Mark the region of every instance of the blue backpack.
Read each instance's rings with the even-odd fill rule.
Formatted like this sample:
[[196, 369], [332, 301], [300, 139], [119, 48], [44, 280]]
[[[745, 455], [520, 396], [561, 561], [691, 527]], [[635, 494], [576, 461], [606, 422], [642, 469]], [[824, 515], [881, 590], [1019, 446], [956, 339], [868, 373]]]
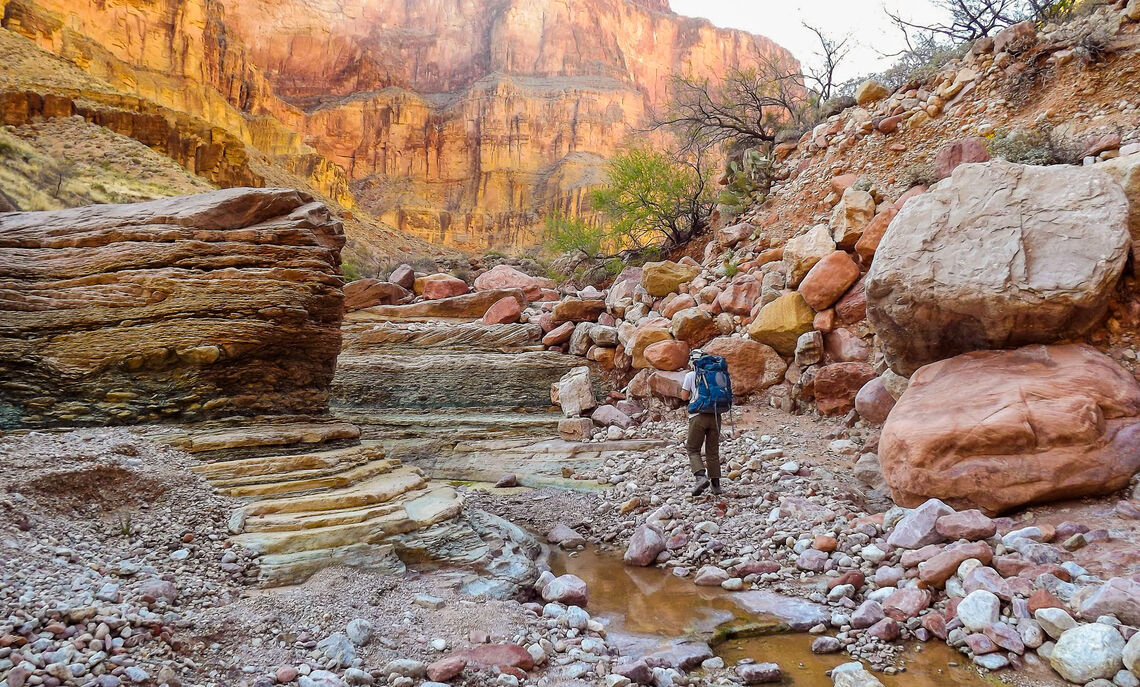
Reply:
[[695, 394], [688, 407], [689, 413], [725, 413], [731, 408], [733, 397], [727, 362], [723, 356], [705, 355], [695, 362]]

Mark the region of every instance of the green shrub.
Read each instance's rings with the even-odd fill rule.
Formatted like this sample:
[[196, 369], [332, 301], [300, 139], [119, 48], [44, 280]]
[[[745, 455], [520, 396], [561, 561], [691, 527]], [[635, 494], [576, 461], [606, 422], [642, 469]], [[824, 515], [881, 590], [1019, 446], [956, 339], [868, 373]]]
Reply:
[[1078, 142], [1062, 137], [1050, 124], [1044, 123], [1035, 128], [1010, 131], [1000, 131], [989, 140], [988, 147], [992, 157], [999, 157], [1014, 163], [1032, 165], [1080, 164], [1082, 160], [1083, 146]]
[[361, 266], [351, 259], [345, 259], [341, 265], [342, 272], [346, 281], [355, 281], [361, 279], [363, 276]]

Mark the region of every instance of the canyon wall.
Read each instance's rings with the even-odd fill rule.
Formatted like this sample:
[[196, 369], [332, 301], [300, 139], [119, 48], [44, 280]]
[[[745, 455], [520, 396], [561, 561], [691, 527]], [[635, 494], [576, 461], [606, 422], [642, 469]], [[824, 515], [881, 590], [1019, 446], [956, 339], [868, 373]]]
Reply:
[[[0, 0], [3, 26], [72, 61], [120, 90], [208, 121], [271, 158], [315, 170], [313, 185], [349, 208], [356, 206], [404, 231], [436, 243], [470, 249], [529, 245], [536, 242], [543, 212], [555, 206], [576, 212], [587, 188], [602, 180], [605, 160], [652, 109], [664, 103], [674, 73], [714, 74], [761, 59], [794, 59], [770, 40], [672, 14], [665, 0], [329, 0], [156, 0]], [[311, 164], [314, 152], [332, 164]]]

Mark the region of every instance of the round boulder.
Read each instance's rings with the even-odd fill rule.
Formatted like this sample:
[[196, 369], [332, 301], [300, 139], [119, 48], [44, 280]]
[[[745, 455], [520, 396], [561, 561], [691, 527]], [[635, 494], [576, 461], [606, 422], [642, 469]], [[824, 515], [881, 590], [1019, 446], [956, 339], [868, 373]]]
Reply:
[[884, 475], [896, 503], [910, 507], [937, 497], [958, 508], [978, 508], [992, 515], [1023, 505], [1109, 493], [1123, 488], [1140, 466], [1140, 386], [1130, 374], [1106, 356], [1083, 344], [1058, 346], [1030, 346], [1012, 351], [989, 351], [969, 353], [923, 367], [916, 372], [885, 423], [878, 452]]
[[1050, 343], [1084, 334], [1101, 321], [1126, 262], [1130, 241], [1127, 224], [1128, 202], [1123, 190], [1109, 175], [1096, 169], [1066, 166], [1032, 167], [998, 161], [961, 165], [929, 192], [910, 199], [899, 211], [879, 245], [866, 279], [867, 316], [882, 344], [887, 363], [898, 373], [906, 375], [925, 364], [973, 350], [1009, 348], [1034, 343]]

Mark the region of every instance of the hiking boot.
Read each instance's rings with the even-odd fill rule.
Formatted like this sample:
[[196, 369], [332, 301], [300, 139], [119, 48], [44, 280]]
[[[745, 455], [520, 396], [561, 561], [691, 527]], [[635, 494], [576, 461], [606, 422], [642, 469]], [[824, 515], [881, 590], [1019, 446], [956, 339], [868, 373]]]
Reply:
[[714, 479], [711, 481], [712, 493], [715, 495], [721, 495], [722, 491], [719, 479]]
[[706, 490], [709, 486], [711, 482], [707, 479], [705, 470], [701, 470], [693, 474], [698, 482], [690, 494], [694, 497], [698, 496]]

